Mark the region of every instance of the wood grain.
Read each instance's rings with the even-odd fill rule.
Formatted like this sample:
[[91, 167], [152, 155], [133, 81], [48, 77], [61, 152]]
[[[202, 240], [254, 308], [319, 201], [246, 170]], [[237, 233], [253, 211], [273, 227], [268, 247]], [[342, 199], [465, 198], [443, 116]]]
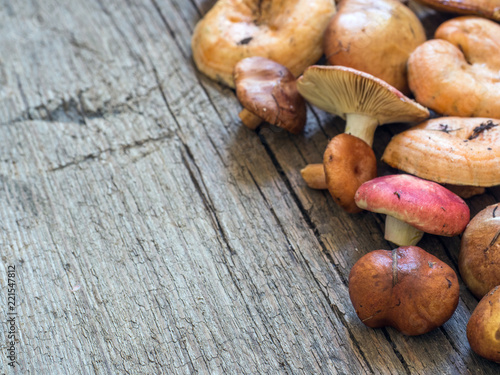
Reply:
[[[407, 338], [392, 329], [368, 329], [358, 319], [348, 299], [347, 281], [350, 267], [366, 252], [391, 246], [383, 240], [383, 217], [369, 213], [349, 215], [341, 211], [326, 193], [308, 189], [301, 179], [300, 169], [308, 163], [319, 161], [329, 138], [343, 131], [344, 122], [310, 106], [305, 134], [294, 136], [265, 125], [255, 132], [242, 127], [237, 116], [241, 108], [233, 92], [212, 82], [194, 69], [190, 50], [190, 36], [195, 24], [215, 1], [154, 0], [142, 1], [2, 0], [0, 8], [0, 229], [2, 307], [7, 305], [7, 267], [15, 264], [17, 287], [17, 365], [8, 366], [6, 329], [1, 331], [0, 372], [11, 374], [374, 374], [497, 373], [499, 367], [471, 353], [465, 335], [465, 324], [477, 302], [462, 284], [460, 306], [451, 320], [439, 329], [421, 337]], [[426, 235], [421, 245], [457, 269], [459, 238], [443, 239]], [[498, 188], [468, 201], [474, 213], [500, 199]], [[379, 128], [374, 147], [378, 158], [398, 126]], [[1, 308], [0, 315], [6, 323], [8, 310]]]

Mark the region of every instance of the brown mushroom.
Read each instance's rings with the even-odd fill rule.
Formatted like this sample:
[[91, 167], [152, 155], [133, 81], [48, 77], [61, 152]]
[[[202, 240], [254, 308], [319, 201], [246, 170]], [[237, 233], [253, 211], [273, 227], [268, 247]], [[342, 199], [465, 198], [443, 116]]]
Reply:
[[500, 3], [496, 0], [418, 0], [419, 2], [436, 10], [460, 14], [481, 16], [493, 19], [500, 22]]
[[347, 212], [352, 213], [356, 213], [361, 211], [354, 202], [354, 195], [361, 184], [377, 176], [377, 163], [375, 155], [371, 147], [364, 141], [359, 138], [346, 133], [342, 133], [332, 138], [327, 146], [323, 158], [323, 164], [310, 164], [301, 170], [302, 176], [309, 188], [318, 189], [328, 189], [335, 202]]
[[390, 326], [406, 335], [420, 335], [428, 332], [444, 324], [453, 314], [458, 304], [459, 298], [459, 283], [455, 272], [448, 265], [419, 247], [418, 246], [400, 247], [391, 251], [383, 250], [372, 251], [358, 260], [352, 268], [349, 277], [349, 293], [351, 301], [360, 320], [369, 327], [373, 328]]
[[372, 145], [375, 131], [378, 125], [399, 122], [413, 122], [422, 121], [430, 116], [427, 109], [410, 99], [386, 82], [371, 75], [351, 68], [340, 66], [315, 66], [308, 67], [302, 76], [297, 80], [297, 87], [300, 94], [313, 105], [327, 112], [337, 115], [346, 120], [345, 133], [351, 134], [365, 141], [368, 145]]
[[459, 267], [460, 273], [465, 283], [470, 290], [477, 298], [481, 298], [494, 287], [500, 284], [500, 202], [489, 206], [482, 210], [471, 220], [462, 236], [459, 257]]
[[324, 51], [328, 64], [345, 66], [369, 73], [385, 81], [399, 90], [406, 94], [410, 93], [407, 81], [407, 70], [406, 66], [409, 55], [416, 47], [426, 41], [424, 28], [415, 14], [398, 0], [350, 0], [340, 2], [337, 13], [333, 16], [325, 32], [324, 43]]
[[257, 56], [266, 57], [287, 67], [296, 76], [300, 75], [306, 67], [316, 62], [322, 56], [322, 40], [324, 31], [331, 17], [335, 12], [335, 2], [331, 0], [219, 0], [195, 27], [191, 43], [194, 61], [198, 69], [212, 79], [234, 88], [233, 71], [237, 62], [246, 57]]
[[245, 109], [239, 114], [242, 121], [248, 128], [255, 129], [262, 120], [296, 134], [302, 131], [306, 123], [306, 106], [305, 101], [297, 91], [295, 78], [289, 70], [282, 65], [263, 57], [251, 57], [240, 60], [235, 66], [234, 77], [237, 97]]
[[485, 118], [442, 117], [429, 120], [394, 136], [385, 149], [382, 160], [391, 166], [422, 178], [444, 184], [460, 186], [459, 196], [470, 197], [471, 189], [466, 187], [481, 188], [471, 193], [478, 193], [484, 191], [484, 187], [500, 185], [500, 120]]
[[357, 190], [361, 184], [374, 178], [377, 176], [377, 171], [376, 158], [372, 149], [367, 143], [360, 139], [348, 134], [344, 133], [338, 135], [331, 140], [325, 150], [323, 162], [327, 188], [337, 204], [338, 204], [346, 211], [350, 213], [355, 213], [361, 211], [354, 201], [354, 197]]
[[357, 191], [355, 197], [356, 204], [362, 209], [387, 215], [385, 229], [385, 239], [399, 246], [416, 245], [425, 232], [436, 235], [447, 236], [454, 236], [463, 232], [470, 219], [470, 211], [467, 205], [461, 198], [437, 183], [421, 179], [411, 175], [403, 174], [399, 175], [389, 175], [375, 178], [362, 184]]
[[500, 363], [500, 286], [496, 286], [482, 298], [474, 310], [468, 322], [466, 332], [468, 341], [472, 350], [477, 354], [489, 360]]
[[408, 81], [411, 90], [414, 94], [417, 101], [439, 113], [448, 116], [500, 118], [500, 80], [499, 76], [500, 64], [500, 25], [487, 19], [476, 17], [460, 17], [442, 23], [435, 33], [436, 39], [427, 41], [415, 49], [408, 60]]

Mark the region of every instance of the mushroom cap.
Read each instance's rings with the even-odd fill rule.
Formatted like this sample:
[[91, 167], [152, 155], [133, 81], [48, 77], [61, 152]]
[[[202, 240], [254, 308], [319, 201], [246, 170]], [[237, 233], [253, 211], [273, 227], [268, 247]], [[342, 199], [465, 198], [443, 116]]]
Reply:
[[409, 98], [384, 81], [366, 73], [351, 68], [340, 66], [325, 66], [313, 65], [306, 69], [302, 76], [297, 81], [297, 87], [300, 94], [312, 104], [321, 109], [345, 119], [347, 114], [357, 113], [374, 118], [381, 124], [400, 122], [413, 122], [422, 121], [430, 116], [427, 109]]
[[420, 21], [412, 11], [398, 0], [350, 0], [339, 3], [337, 12], [332, 18], [325, 32], [323, 48], [328, 64], [346, 66], [371, 74], [385, 81], [407, 95], [410, 91], [407, 82], [407, 60], [411, 52], [419, 45], [426, 41], [425, 31]]
[[479, 302], [472, 313], [467, 324], [466, 331], [467, 338], [471, 349], [477, 354], [491, 361], [500, 363], [500, 339], [499, 335], [500, 317], [500, 286], [495, 286], [492, 290], [487, 293]]
[[394, 136], [388, 144], [382, 157], [383, 161], [393, 167], [428, 180], [455, 185], [478, 186], [486, 187], [500, 185], [500, 120], [479, 118], [441, 117], [429, 120]]
[[436, 39], [430, 40], [422, 44], [413, 51], [408, 60], [408, 81], [411, 90], [414, 94], [417, 101], [443, 115], [467, 117], [485, 117], [500, 118], [500, 81], [499, 77], [500, 63], [500, 25], [487, 19], [476, 17], [459, 17], [442, 23], [436, 31]]
[[500, 21], [500, 3], [496, 0], [419, 0], [417, 1], [431, 8], [441, 11], [462, 14], [476, 15]]
[[362, 209], [392, 216], [426, 233], [445, 236], [454, 236], [463, 232], [470, 218], [469, 207], [461, 198], [437, 183], [421, 179], [414, 176], [401, 174], [378, 177], [361, 185], [355, 196], [355, 202]]
[[191, 42], [193, 58], [198, 69], [209, 77], [234, 89], [233, 70], [237, 62], [245, 57], [258, 56], [266, 57], [284, 65], [296, 76], [300, 75], [305, 68], [319, 60], [322, 54], [322, 42], [324, 31], [330, 18], [335, 12], [335, 1], [329, 0], [219, 0], [196, 25]]
[[293, 133], [298, 133], [303, 130], [306, 122], [306, 105], [305, 101], [297, 91], [295, 78], [291, 72], [284, 66], [266, 58], [260, 57], [250, 57], [239, 61], [235, 66], [234, 75], [237, 96], [243, 106], [251, 112], [266, 121], [272, 124], [283, 128]]
[[354, 200], [354, 195], [361, 184], [376, 177], [377, 175], [377, 164], [375, 155], [371, 147], [364, 141], [350, 134], [342, 133], [331, 139], [325, 151], [323, 162], [325, 173], [327, 187], [334, 200], [345, 210], [350, 213], [360, 212], [361, 210], [356, 204]]
[[444, 262], [417, 246], [396, 247], [393, 251], [379, 250], [372, 251], [360, 258], [351, 269], [349, 276], [349, 296], [357, 315], [364, 324], [373, 328], [387, 326], [391, 326], [406, 335], [419, 335], [430, 331], [442, 325], [452, 316], [458, 304], [460, 291], [458, 279], [454, 270]]
[[500, 202], [487, 207], [482, 210], [471, 220], [462, 236], [459, 258], [459, 267], [460, 273], [466, 285], [477, 298], [481, 298], [494, 287], [500, 284]]

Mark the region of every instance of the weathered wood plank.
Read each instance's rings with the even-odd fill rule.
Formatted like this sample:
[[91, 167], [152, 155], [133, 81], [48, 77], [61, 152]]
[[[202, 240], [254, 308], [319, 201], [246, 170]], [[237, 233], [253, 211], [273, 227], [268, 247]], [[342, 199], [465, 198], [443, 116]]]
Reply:
[[[17, 374], [120, 373], [147, 374], [222, 373], [343, 373], [496, 373], [498, 367], [470, 353], [465, 337], [465, 323], [476, 301], [462, 285], [462, 300], [456, 314], [443, 328], [418, 338], [407, 338], [390, 329], [369, 330], [359, 322], [348, 300], [347, 273], [356, 260], [371, 249], [387, 247], [382, 235], [383, 218], [371, 214], [347, 215], [337, 208], [327, 194], [306, 189], [298, 171], [306, 162], [318, 162], [329, 138], [342, 130], [342, 121], [310, 108], [308, 128], [304, 135], [291, 136], [268, 127], [252, 132], [240, 126], [237, 114], [240, 108], [233, 92], [214, 83], [196, 71], [191, 60], [190, 35], [197, 20], [210, 8], [214, 1], [185, 2], [176, 0], [63, 2], [52, 0], [15, 2], [4, 0], [0, 12], [0, 83], [0, 246], [2, 253], [0, 284], [5, 291], [7, 265], [17, 266], [18, 317]], [[456, 268], [458, 239], [425, 238], [423, 244]], [[486, 196], [470, 201], [475, 211], [500, 196], [494, 188]], [[381, 129], [375, 149], [378, 156], [395, 129]], [[0, 371], [13, 373], [4, 351], [0, 355]], [[7, 342], [5, 330], [0, 337]]]

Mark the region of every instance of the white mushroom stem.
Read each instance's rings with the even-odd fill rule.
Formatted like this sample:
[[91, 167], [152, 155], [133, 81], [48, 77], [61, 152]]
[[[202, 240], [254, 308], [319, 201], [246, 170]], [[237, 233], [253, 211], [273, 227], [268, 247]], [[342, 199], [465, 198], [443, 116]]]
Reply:
[[379, 123], [377, 119], [373, 117], [360, 114], [352, 113], [347, 113], [346, 116], [346, 122], [345, 133], [350, 134], [359, 138], [363, 140], [371, 147], [373, 144], [374, 134], [377, 127]]
[[316, 164], [309, 164], [301, 170], [301, 174], [308, 187], [314, 189], [323, 190], [327, 189], [326, 178], [324, 167], [322, 163], [318, 163]]
[[246, 126], [250, 129], [254, 130], [261, 124], [262, 120], [262, 119], [246, 109], [243, 109], [239, 114], [239, 116], [245, 126]]
[[389, 241], [399, 246], [412, 246], [417, 244], [421, 239], [424, 233], [424, 232], [404, 222], [389, 215], [387, 215], [385, 225], [385, 234], [384, 238]]

